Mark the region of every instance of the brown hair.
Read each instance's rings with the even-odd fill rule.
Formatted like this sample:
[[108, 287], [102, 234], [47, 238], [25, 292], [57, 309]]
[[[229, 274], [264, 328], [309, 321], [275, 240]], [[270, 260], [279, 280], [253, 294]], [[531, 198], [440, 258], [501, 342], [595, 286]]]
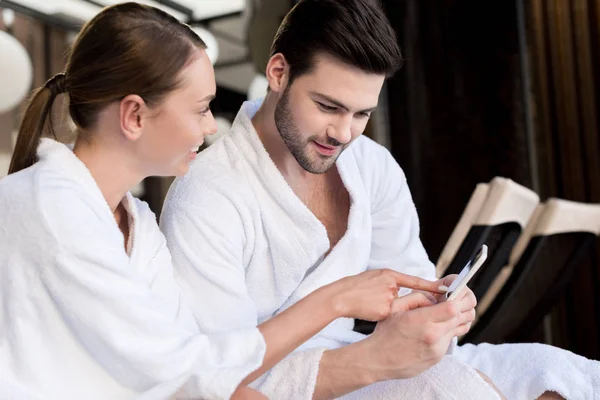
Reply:
[[288, 13], [278, 29], [271, 48], [271, 56], [281, 52], [290, 66], [290, 84], [298, 77], [311, 71], [316, 54], [325, 53], [369, 73], [391, 76], [401, 67], [402, 58], [395, 33], [382, 9], [368, 0], [302, 0]]
[[110, 103], [131, 94], [137, 94], [150, 106], [158, 103], [168, 93], [177, 88], [180, 83], [178, 77], [180, 70], [187, 64], [196, 48], [206, 48], [204, 42], [189, 27], [170, 15], [156, 8], [131, 2], [119, 4], [105, 8], [82, 28], [71, 50], [64, 73], [55, 76], [34, 92], [26, 108], [19, 131], [17, 142], [8, 173], [17, 172], [34, 164], [37, 160], [36, 153], [37, 147], [46, 127], [54, 137], [50, 111], [56, 95], [67, 92], [69, 98], [69, 113], [79, 131], [94, 127], [100, 110]]

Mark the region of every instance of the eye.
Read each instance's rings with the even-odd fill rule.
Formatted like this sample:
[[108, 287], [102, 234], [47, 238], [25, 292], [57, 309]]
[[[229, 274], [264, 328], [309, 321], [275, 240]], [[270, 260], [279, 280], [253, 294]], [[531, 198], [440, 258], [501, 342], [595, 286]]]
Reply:
[[199, 111], [199, 114], [204, 115], [208, 114], [211, 111], [210, 106], [209, 106], [204, 109]]
[[361, 119], [368, 118], [370, 117], [370, 113], [364, 112], [360, 113], [359, 114], [358, 112], [357, 117]]
[[328, 112], [333, 112], [337, 111], [338, 108], [336, 107], [329, 106], [319, 102], [317, 102], [318, 105], [323, 111]]

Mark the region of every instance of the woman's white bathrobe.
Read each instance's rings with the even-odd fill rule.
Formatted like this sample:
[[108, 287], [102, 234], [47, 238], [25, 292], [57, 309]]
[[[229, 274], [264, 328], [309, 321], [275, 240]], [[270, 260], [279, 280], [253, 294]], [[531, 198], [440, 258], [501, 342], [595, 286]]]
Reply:
[[256, 327], [242, 328], [213, 336], [206, 336], [201, 333], [189, 309], [181, 301], [165, 239], [147, 205], [128, 194], [122, 202], [128, 211], [131, 233], [126, 253], [124, 238], [105, 199], [85, 165], [65, 145], [43, 138], [38, 150], [40, 161], [29, 168], [0, 180], [0, 399], [104, 399], [167, 399], [179, 391], [178, 398], [228, 399], [241, 380], [261, 364], [265, 349], [264, 339]]
[[[172, 254], [177, 277], [202, 329], [212, 332], [227, 332], [232, 329], [250, 329], [293, 304], [319, 287], [344, 277], [370, 269], [384, 267], [434, 280], [435, 270], [420, 241], [418, 217], [403, 172], [387, 150], [365, 137], [358, 138], [339, 158], [336, 165], [352, 200], [347, 232], [327, 257], [323, 257], [330, 246], [325, 228], [293, 192], [268, 155], [252, 126], [251, 118], [259, 107], [260, 101], [244, 103], [233, 125], [231, 133], [201, 153], [186, 176], [177, 179], [169, 192], [161, 218], [161, 228], [165, 234]], [[599, 364], [570, 353], [542, 345], [507, 345], [503, 346], [462, 346], [434, 368], [413, 379], [380, 383], [352, 394], [347, 398], [366, 399], [422, 398], [471, 399], [495, 398], [494, 394], [469, 365], [488, 374], [509, 399], [533, 399], [548, 389], [557, 390], [570, 399], [591, 399], [600, 388]], [[326, 328], [254, 384], [273, 399], [311, 400], [322, 350], [335, 348], [361, 340], [364, 336], [353, 331], [353, 319], [339, 319]]]

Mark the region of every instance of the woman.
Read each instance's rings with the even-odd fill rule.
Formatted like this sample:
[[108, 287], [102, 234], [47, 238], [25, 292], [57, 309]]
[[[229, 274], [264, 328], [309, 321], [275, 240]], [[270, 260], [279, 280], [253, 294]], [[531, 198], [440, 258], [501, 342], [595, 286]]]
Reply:
[[[162, 11], [131, 2], [106, 8], [82, 28], [69, 56], [65, 73], [55, 76], [33, 94], [23, 119], [9, 175], [0, 182], [0, 275], [2, 283], [0, 301], [0, 398], [121, 399], [216, 398], [264, 398], [245, 386], [339, 316], [378, 320], [388, 316], [399, 286], [437, 292], [436, 284], [388, 271], [371, 271], [330, 284], [257, 328], [211, 337], [202, 334], [179, 294], [165, 241], [148, 206], [130, 195], [129, 190], [148, 175], [184, 175], [205, 137], [217, 131], [209, 106], [216, 92], [214, 73], [200, 38], [188, 27]], [[63, 92], [69, 96], [69, 113], [78, 129], [73, 151], [53, 139], [41, 138], [55, 97]]]

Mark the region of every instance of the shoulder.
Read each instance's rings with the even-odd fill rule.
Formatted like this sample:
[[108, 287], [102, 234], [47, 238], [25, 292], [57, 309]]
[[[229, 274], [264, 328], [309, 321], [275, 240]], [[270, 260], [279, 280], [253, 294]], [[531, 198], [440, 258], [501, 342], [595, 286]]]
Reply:
[[360, 136], [351, 144], [347, 150], [348, 154], [344, 156], [352, 159], [363, 176], [369, 178], [385, 178], [389, 173], [404, 175], [397, 161], [387, 148], [379, 144], [366, 136]]
[[219, 146], [225, 140], [220, 140], [212, 146], [199, 154], [198, 158], [193, 162], [187, 174], [181, 177], [177, 177], [169, 189], [164, 206], [164, 211], [168, 212], [173, 209], [183, 208], [188, 209], [209, 209], [220, 208], [229, 204], [233, 205], [237, 208], [243, 207], [248, 204], [253, 197], [253, 193], [244, 175], [239, 173], [233, 166], [228, 154], [223, 154], [223, 148]]
[[[40, 171], [40, 167], [37, 163], [33, 166], [12, 174], [0, 179], [0, 226], [5, 227], [10, 227], [10, 229], [0, 229], [0, 232], [4, 233], [8, 236], [13, 236], [9, 239], [15, 240], [17, 239], [11, 234], [16, 232], [24, 239], [29, 237], [31, 241], [40, 237], [36, 234], [42, 231], [40, 222], [44, 215], [44, 207], [45, 199], [40, 197], [41, 192], [39, 187], [43, 179], [39, 179]], [[9, 238], [5, 237], [1, 241], [5, 241]]]
[[9, 200], [13, 203], [22, 205], [28, 209], [30, 213], [50, 213], [67, 214], [89, 208], [85, 205], [90, 203], [91, 198], [82, 187], [81, 183], [59, 170], [40, 162], [32, 166], [16, 173], [10, 175], [0, 180], [0, 196], [5, 200]]
[[[63, 248], [78, 248], [82, 246], [92, 247], [96, 243], [100, 244], [103, 230], [107, 225], [107, 212], [100, 207], [98, 201], [84, 189], [81, 183], [59, 170], [40, 162], [26, 169], [0, 180], [0, 205], [9, 204], [0, 211], [0, 221], [16, 228], [12, 232], [19, 235], [14, 240], [37, 241], [37, 246], [56, 250]], [[86, 244], [86, 239], [94, 238], [93, 242]], [[105, 202], [103, 207], [108, 208]]]
[[365, 135], [361, 135], [349, 146], [348, 150], [352, 153], [354, 157], [363, 161], [370, 161], [379, 159], [380, 162], [382, 158], [386, 159], [390, 158], [394, 159], [388, 149], [366, 136]]
[[344, 154], [345, 161], [353, 164], [366, 187], [371, 189], [372, 194], [376, 194], [382, 187], [393, 185], [404, 184], [406, 180], [404, 172], [396, 160], [388, 149], [365, 136], [361, 136], [354, 141], [346, 151], [349, 154]]
[[0, 197], [4, 200], [12, 200], [14, 203], [24, 198], [30, 198], [34, 189], [33, 184], [36, 180], [36, 176], [39, 169], [39, 165], [35, 164], [33, 166], [12, 174], [6, 176], [0, 179]]

